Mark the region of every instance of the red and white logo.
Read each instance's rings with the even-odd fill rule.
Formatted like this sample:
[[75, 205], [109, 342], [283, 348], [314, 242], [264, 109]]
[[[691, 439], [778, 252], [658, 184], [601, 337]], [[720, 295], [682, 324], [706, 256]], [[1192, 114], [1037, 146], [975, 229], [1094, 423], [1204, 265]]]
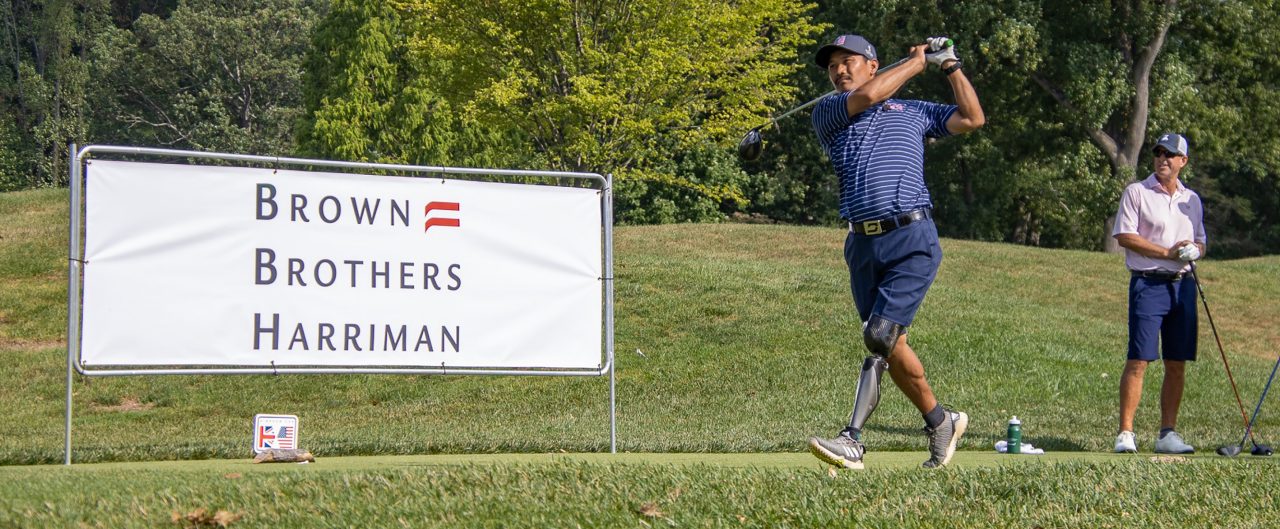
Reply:
[[456, 212], [460, 211], [460, 203], [456, 202], [432, 201], [425, 205], [424, 214], [426, 219], [424, 225], [424, 232], [428, 231], [431, 227], [460, 227], [460, 219], [440, 216], [441, 214], [448, 215], [446, 212]]

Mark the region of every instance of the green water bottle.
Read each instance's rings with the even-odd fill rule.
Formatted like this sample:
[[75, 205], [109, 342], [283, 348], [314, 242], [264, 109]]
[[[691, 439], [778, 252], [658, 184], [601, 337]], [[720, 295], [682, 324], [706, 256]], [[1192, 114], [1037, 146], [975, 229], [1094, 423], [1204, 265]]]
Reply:
[[1017, 417], [1013, 416], [1008, 423], [1007, 436], [1007, 453], [1012, 454], [1021, 454], [1021, 423]]

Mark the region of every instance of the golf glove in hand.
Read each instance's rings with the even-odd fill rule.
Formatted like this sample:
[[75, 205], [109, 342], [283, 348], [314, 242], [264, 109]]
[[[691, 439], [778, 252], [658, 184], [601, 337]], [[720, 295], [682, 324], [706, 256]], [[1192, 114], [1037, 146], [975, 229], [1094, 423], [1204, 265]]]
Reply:
[[928, 64], [934, 65], [941, 68], [945, 61], [954, 60], [959, 60], [954, 51], [954, 47], [948, 44], [949, 38], [944, 36], [942, 37], [931, 37], [926, 40], [929, 52], [925, 53]]
[[1202, 256], [1197, 245], [1193, 244], [1189, 244], [1179, 248], [1178, 255], [1180, 260], [1187, 262], [1193, 261], [1198, 259]]

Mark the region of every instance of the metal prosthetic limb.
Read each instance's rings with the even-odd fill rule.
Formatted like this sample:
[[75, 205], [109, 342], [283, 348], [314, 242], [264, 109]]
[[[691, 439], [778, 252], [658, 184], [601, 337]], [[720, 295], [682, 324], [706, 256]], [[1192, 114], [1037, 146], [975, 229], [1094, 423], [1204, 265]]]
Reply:
[[906, 331], [902, 326], [873, 314], [863, 328], [864, 341], [868, 349], [872, 354], [865, 358], [860, 377], [849, 427], [854, 438], [859, 439], [862, 428], [879, 402], [881, 377], [888, 366], [886, 359], [892, 352], [899, 338]]
[[855, 439], [860, 439], [860, 433], [864, 425], [878, 405], [880, 394], [880, 386], [883, 373], [889, 366], [883, 357], [869, 354], [864, 360], [857, 388], [855, 401], [849, 425]]

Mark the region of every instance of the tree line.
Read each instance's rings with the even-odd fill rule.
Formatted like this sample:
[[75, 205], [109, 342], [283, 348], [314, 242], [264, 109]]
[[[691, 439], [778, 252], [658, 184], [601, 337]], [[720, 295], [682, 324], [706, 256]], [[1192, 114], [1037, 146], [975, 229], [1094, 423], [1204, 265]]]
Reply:
[[[1159, 132], [1180, 131], [1191, 140], [1192, 160], [1184, 180], [1205, 198], [1212, 255], [1235, 257], [1280, 252], [1280, 94], [1272, 87], [1280, 68], [1280, 6], [1270, 0], [1080, 0], [825, 1], [775, 0], [258, 0], [12, 0], [2, 3], [0, 191], [67, 184], [67, 144], [102, 143], [394, 163], [589, 171], [613, 174], [620, 223], [701, 222], [727, 220], [837, 225], [835, 178], [803, 113], [765, 130], [766, 154], [754, 163], [737, 160], [733, 146], [748, 129], [831, 88], [824, 71], [811, 64], [814, 49], [837, 34], [860, 33], [876, 44], [885, 65], [928, 35], [951, 35], [987, 112], [988, 125], [976, 134], [940, 140], [928, 146], [926, 173], [943, 236], [1063, 248], [1102, 249], [1123, 185], [1150, 172], [1150, 144]], [[950, 101], [942, 75], [928, 71], [910, 82], [899, 97]]]

